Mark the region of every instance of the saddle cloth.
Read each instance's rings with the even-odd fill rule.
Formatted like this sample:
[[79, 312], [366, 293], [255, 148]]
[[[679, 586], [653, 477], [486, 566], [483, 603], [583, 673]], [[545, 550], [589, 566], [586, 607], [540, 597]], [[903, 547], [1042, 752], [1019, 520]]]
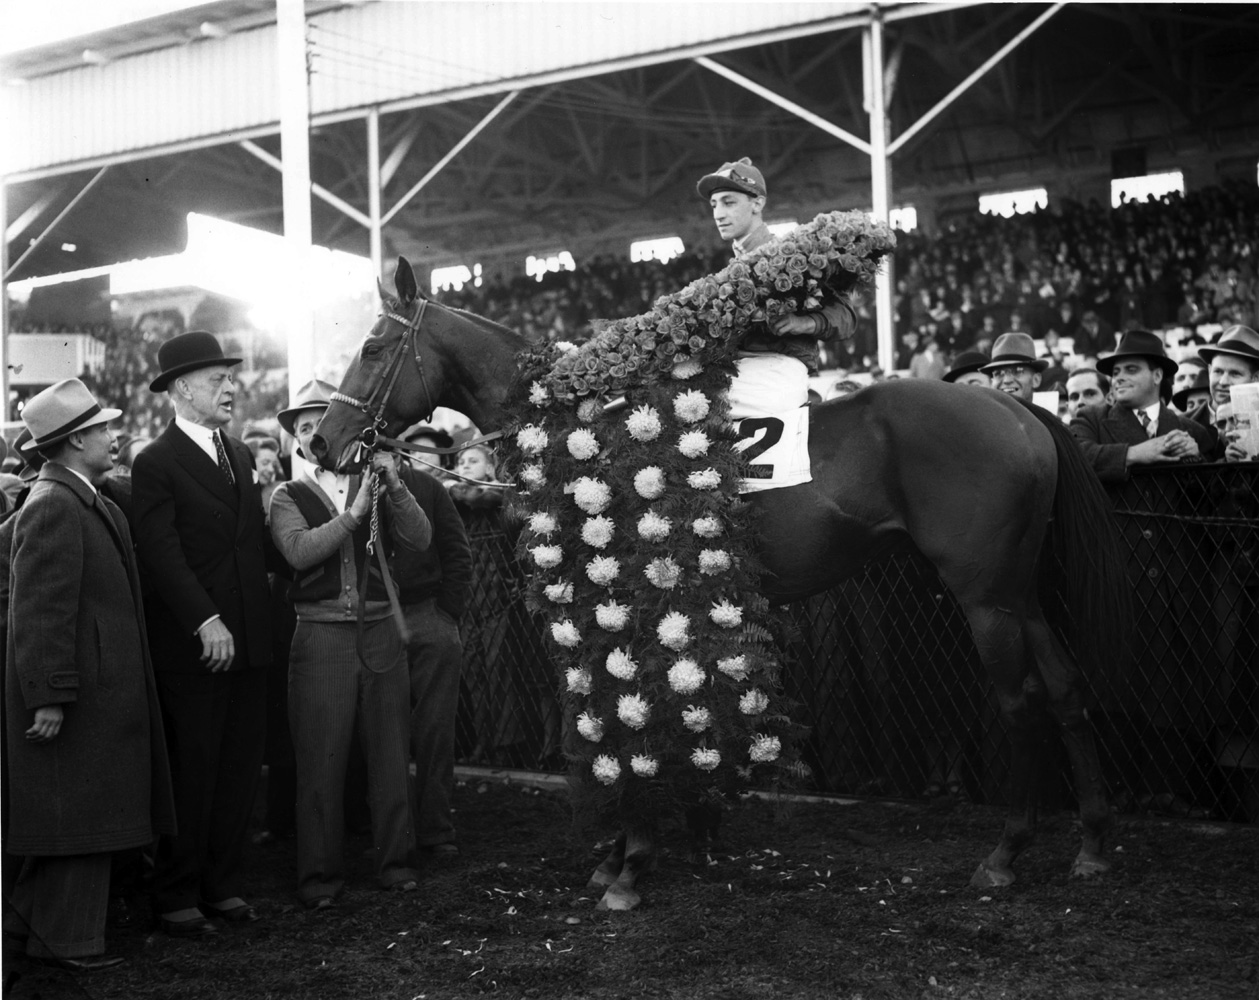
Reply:
[[730, 418], [737, 426], [741, 442], [736, 447], [749, 461], [748, 477], [740, 481], [739, 492], [746, 493], [793, 486], [812, 481], [808, 449], [808, 370], [800, 360], [779, 354], [747, 353], [737, 358], [737, 371], [729, 390]]

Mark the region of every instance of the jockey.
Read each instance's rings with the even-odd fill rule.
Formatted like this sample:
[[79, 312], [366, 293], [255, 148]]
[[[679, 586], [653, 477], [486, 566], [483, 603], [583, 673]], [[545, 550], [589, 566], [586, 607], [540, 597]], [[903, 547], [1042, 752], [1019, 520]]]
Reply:
[[[818, 373], [818, 339], [827, 338], [849, 339], [855, 332], [857, 317], [845, 297], [831, 295], [820, 310], [784, 315], [771, 325], [758, 324], [747, 332], [739, 346], [738, 370], [728, 394], [732, 419], [782, 417], [785, 411], [806, 406], [809, 375]], [[700, 195], [708, 199], [720, 237], [731, 241], [736, 259], [741, 259], [775, 238], [762, 218], [768, 192], [761, 172], [745, 157], [701, 178], [696, 186]], [[807, 410], [804, 415], [801, 439], [769, 467], [774, 471], [760, 484], [745, 481], [745, 490], [776, 488], [811, 481], [807, 453]]]

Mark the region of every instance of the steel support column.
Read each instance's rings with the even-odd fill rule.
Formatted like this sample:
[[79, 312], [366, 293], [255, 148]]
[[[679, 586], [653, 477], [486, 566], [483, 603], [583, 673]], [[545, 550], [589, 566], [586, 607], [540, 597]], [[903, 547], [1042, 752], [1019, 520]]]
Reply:
[[367, 116], [368, 204], [369, 254], [375, 279], [380, 280], [383, 271], [382, 223], [381, 219], [382, 179], [379, 134], [379, 110], [373, 107]]
[[308, 284], [312, 228], [311, 183], [309, 144], [310, 113], [305, 12], [304, 0], [277, 0], [277, 62], [279, 81], [284, 233], [290, 249], [293, 287], [289, 290], [289, 307], [286, 311], [290, 400], [299, 387], [311, 379], [314, 372], [314, 316]]
[[[889, 150], [883, 51], [883, 23], [877, 12], [864, 31], [863, 46], [866, 96], [870, 120], [870, 137], [872, 214], [879, 221], [888, 223], [891, 197], [891, 174]], [[895, 356], [895, 329], [894, 325], [891, 270], [894, 263], [889, 259], [877, 274], [875, 290], [878, 365], [886, 373], [893, 369]]]

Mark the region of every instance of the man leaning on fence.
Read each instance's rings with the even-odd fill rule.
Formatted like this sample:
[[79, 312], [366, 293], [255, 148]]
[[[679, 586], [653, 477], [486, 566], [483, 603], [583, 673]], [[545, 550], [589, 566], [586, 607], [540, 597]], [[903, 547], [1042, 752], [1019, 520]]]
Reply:
[[[1259, 382], [1259, 333], [1246, 326], [1236, 325], [1226, 330], [1215, 344], [1200, 349], [1198, 353], [1208, 367], [1208, 383], [1210, 391], [1207, 405], [1194, 414], [1195, 421], [1208, 427], [1213, 426], [1219, 408], [1230, 403], [1230, 386]], [[1231, 461], [1254, 460], [1259, 456], [1246, 453], [1236, 441], [1230, 439], [1221, 441], [1212, 457]]]

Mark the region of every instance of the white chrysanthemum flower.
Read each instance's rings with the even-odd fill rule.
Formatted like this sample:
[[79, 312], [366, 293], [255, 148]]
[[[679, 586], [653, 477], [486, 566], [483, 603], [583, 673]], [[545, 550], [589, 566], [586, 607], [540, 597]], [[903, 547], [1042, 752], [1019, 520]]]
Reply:
[[536, 534], [545, 536], [549, 535], [558, 529], [558, 523], [553, 515], [548, 512], [540, 511], [532, 514], [529, 519], [529, 526], [531, 531]]
[[641, 777], [653, 777], [658, 773], [659, 767], [659, 763], [657, 759], [653, 757], [645, 755], [633, 755], [631, 758], [631, 768], [635, 774]]
[[559, 622], [553, 622], [550, 626], [552, 637], [559, 645], [569, 648], [577, 646], [581, 640], [580, 632], [569, 618]]
[[545, 596], [554, 603], [561, 604], [567, 604], [572, 602], [573, 598], [573, 586], [571, 582], [566, 583], [558, 583], [547, 585], [544, 589]]
[[561, 353], [569, 353], [578, 350], [578, 345], [567, 341], [556, 341], [553, 346]]
[[692, 530], [697, 536], [705, 538], [714, 538], [720, 536], [724, 530], [721, 520], [712, 514], [695, 519], [692, 523]]
[[698, 567], [701, 573], [707, 575], [715, 575], [727, 571], [731, 566], [731, 558], [728, 552], [722, 549], [706, 549], [700, 551], [698, 558]]
[[756, 688], [752, 688], [741, 696], [739, 700], [739, 708], [742, 713], [748, 715], [758, 715], [764, 712], [769, 704], [769, 699], [763, 692]]
[[717, 667], [719, 671], [736, 680], [745, 680], [748, 673], [747, 661], [745, 655], [738, 655], [717, 660]]
[[592, 715], [588, 712], [581, 712], [577, 719], [577, 728], [580, 735], [587, 740], [593, 742], [599, 742], [603, 737], [604, 727], [601, 719]]
[[559, 565], [563, 557], [563, 553], [561, 547], [557, 545], [540, 545], [530, 548], [529, 550], [537, 566], [543, 569], [548, 569]]
[[663, 472], [659, 467], [649, 466], [636, 473], [634, 480], [635, 489], [639, 495], [648, 500], [655, 500], [665, 492], [665, 477]]
[[697, 490], [714, 490], [720, 485], [721, 479], [720, 473], [711, 467], [705, 470], [689, 473], [687, 479], [688, 485]]
[[644, 728], [649, 720], [650, 716], [650, 707], [647, 701], [638, 694], [627, 694], [618, 697], [617, 710], [618, 718], [627, 726], [636, 730]]
[[676, 661], [669, 670], [667, 675], [670, 686], [674, 691], [680, 694], [691, 694], [700, 689], [706, 679], [706, 674], [696, 661], [687, 658]]
[[660, 621], [657, 628], [657, 635], [660, 642], [668, 648], [675, 650], [682, 650], [690, 642], [690, 620], [685, 614], [678, 612], [669, 612]]
[[631, 680], [637, 672], [637, 665], [627, 652], [618, 647], [608, 654], [605, 665], [608, 672], [618, 679], [623, 680]]
[[592, 773], [597, 780], [606, 785], [613, 785], [620, 776], [621, 768], [616, 759], [606, 754], [600, 754], [592, 762]]
[[570, 454], [578, 460], [587, 460], [597, 455], [600, 450], [600, 444], [592, 432], [584, 428], [578, 428], [570, 433], [567, 440], [567, 447]]
[[682, 568], [670, 557], [660, 557], [652, 560], [644, 570], [644, 574], [651, 584], [661, 589], [671, 589], [677, 585], [681, 578]]
[[527, 487], [534, 488], [544, 485], [546, 480], [543, 468], [539, 463], [530, 463], [523, 466], [519, 474], [519, 478]]
[[637, 442], [649, 442], [658, 437], [662, 429], [662, 424], [658, 413], [652, 406], [642, 405], [633, 410], [626, 419], [626, 427], [631, 437]]
[[637, 524], [638, 535], [648, 541], [657, 542], [662, 541], [668, 536], [671, 530], [671, 519], [661, 516], [651, 511], [649, 511], [641, 516]]
[[598, 586], [607, 586], [618, 577], [620, 570], [620, 563], [615, 557], [597, 556], [586, 565], [586, 573], [589, 579]]
[[585, 423], [592, 423], [602, 409], [602, 405], [597, 399], [585, 399], [577, 406], [577, 413], [578, 419]]
[[719, 751], [715, 749], [698, 748], [691, 753], [691, 760], [695, 767], [701, 770], [708, 771], [714, 770], [720, 764], [721, 756]]
[[781, 743], [778, 737], [770, 735], [756, 734], [750, 748], [750, 757], [753, 762], [760, 763], [771, 762], [777, 759], [781, 752]]
[[516, 441], [518, 446], [525, 455], [536, 455], [546, 448], [549, 442], [549, 438], [545, 430], [536, 425], [530, 424], [521, 429], [516, 436]]
[[718, 602], [714, 602], [709, 613], [710, 619], [716, 624], [722, 627], [731, 628], [739, 626], [742, 622], [743, 612], [741, 607], [734, 605], [724, 599]]
[[581, 538], [587, 544], [596, 548], [602, 549], [611, 541], [614, 531], [614, 524], [612, 520], [603, 516], [596, 516], [586, 520], [581, 529]]
[[685, 728], [692, 732], [702, 732], [711, 726], [711, 713], [709, 709], [692, 705], [688, 705], [682, 712], [682, 717]]
[[529, 397], [530, 403], [536, 406], [543, 406], [550, 398], [550, 391], [538, 381], [531, 382]]
[[618, 631], [624, 628], [629, 622], [631, 609], [627, 606], [611, 601], [605, 604], [596, 605], [595, 611], [597, 624], [606, 631]]
[[599, 514], [608, 507], [612, 499], [612, 493], [607, 484], [599, 480], [588, 477], [581, 477], [573, 485], [574, 503], [588, 514], [593, 515]]
[[588, 670], [577, 668], [569, 668], [566, 673], [567, 690], [574, 693], [585, 695], [590, 694], [592, 689], [592, 678]]
[[679, 439], [678, 449], [685, 457], [693, 459], [706, 455], [710, 445], [710, 440], [707, 434], [701, 430], [694, 430], [683, 433]]
[[672, 375], [675, 379], [683, 380], [687, 380], [694, 377], [703, 371], [703, 366], [691, 357], [673, 364]]
[[679, 394], [674, 400], [674, 413], [677, 418], [684, 423], [694, 423], [704, 419], [709, 413], [710, 403], [707, 397], [703, 392], [696, 390], [692, 390]]

